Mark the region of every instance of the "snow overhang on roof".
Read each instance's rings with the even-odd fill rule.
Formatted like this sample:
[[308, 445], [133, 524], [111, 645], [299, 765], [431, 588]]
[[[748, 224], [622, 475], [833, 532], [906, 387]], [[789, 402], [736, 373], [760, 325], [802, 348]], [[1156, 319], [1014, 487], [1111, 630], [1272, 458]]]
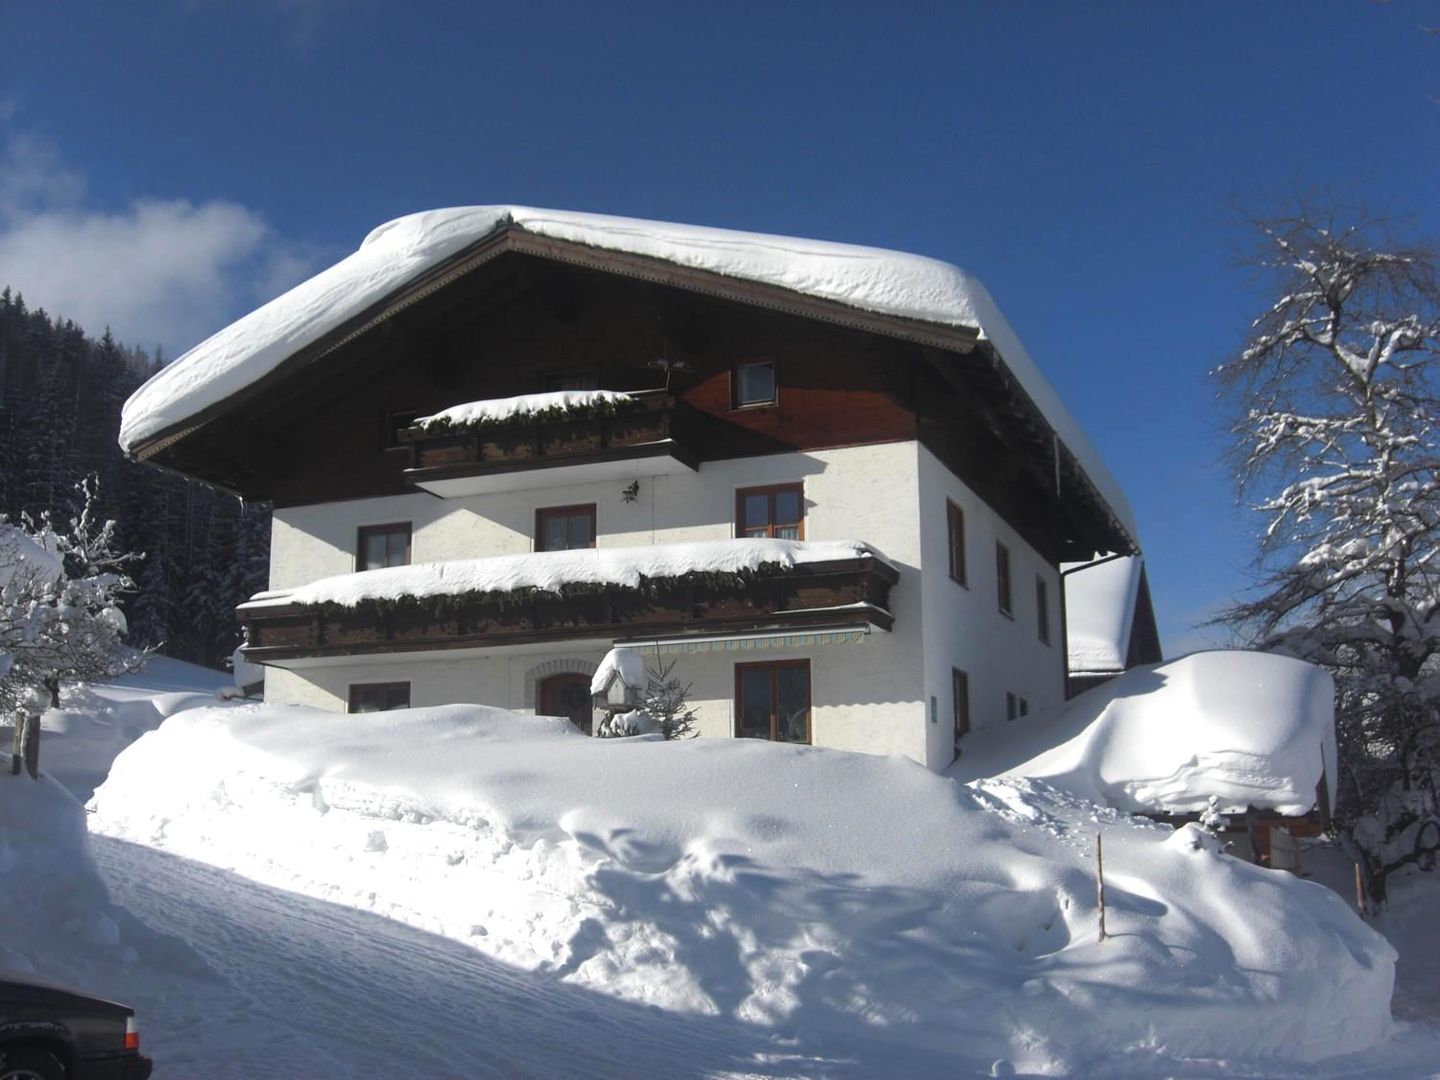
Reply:
[[863, 311], [944, 327], [974, 330], [987, 341], [1101, 495], [1124, 530], [1139, 544], [1133, 514], [1117, 483], [978, 279], [953, 265], [925, 257], [881, 249], [696, 226], [509, 205], [432, 210], [396, 219], [370, 232], [356, 252], [210, 337], [151, 378], [131, 396], [123, 408], [119, 444], [129, 454], [164, 437], [177, 437], [202, 414], [266, 376], [298, 352], [320, 341], [392, 294], [467, 250], [511, 229], [573, 245], [634, 256], [760, 284]]
[[1143, 571], [1143, 559], [1132, 556], [1111, 556], [1087, 563], [1062, 564], [1066, 609], [1067, 661], [1070, 674], [1107, 674], [1125, 671]]

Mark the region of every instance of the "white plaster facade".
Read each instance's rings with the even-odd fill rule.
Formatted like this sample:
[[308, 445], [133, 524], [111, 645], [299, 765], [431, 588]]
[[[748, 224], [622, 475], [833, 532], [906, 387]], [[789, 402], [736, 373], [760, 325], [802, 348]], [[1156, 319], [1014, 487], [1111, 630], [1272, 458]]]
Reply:
[[[891, 595], [894, 631], [873, 630], [857, 643], [822, 643], [801, 651], [712, 652], [678, 657], [676, 675], [690, 683], [703, 737], [727, 737], [734, 731], [734, 666], [748, 660], [809, 659], [811, 667], [812, 741], [817, 746], [907, 756], [937, 771], [953, 760], [952, 668], [969, 673], [973, 727], [1005, 721], [1007, 692], [1026, 699], [1031, 715], [1063, 702], [1065, 670], [1059, 574], [922, 445], [904, 442], [709, 462], [690, 474], [647, 476], [643, 460], [633, 466], [640, 490], [631, 502], [621, 494], [629, 479], [582, 485], [526, 488], [523, 471], [506, 492], [445, 500], [426, 493], [305, 506], [275, 511], [271, 546], [271, 588], [291, 588], [354, 570], [357, 530], [364, 525], [411, 523], [413, 563], [530, 552], [536, 512], [540, 508], [594, 503], [600, 548], [732, 538], [737, 489], [797, 481], [804, 483], [806, 540], [851, 539], [867, 542], [901, 573]], [[610, 644], [608, 639], [472, 650], [292, 661], [267, 669], [266, 693], [271, 700], [344, 710], [351, 683], [409, 681], [415, 706], [471, 701], [533, 711], [537, 680], [558, 671], [592, 672]], [[948, 573], [947, 498], [965, 510], [968, 586], [957, 585]], [[998, 539], [1011, 549], [1013, 611], [998, 610], [994, 545]], [[1050, 643], [1039, 640], [1035, 579], [1045, 580], [1050, 600]]]

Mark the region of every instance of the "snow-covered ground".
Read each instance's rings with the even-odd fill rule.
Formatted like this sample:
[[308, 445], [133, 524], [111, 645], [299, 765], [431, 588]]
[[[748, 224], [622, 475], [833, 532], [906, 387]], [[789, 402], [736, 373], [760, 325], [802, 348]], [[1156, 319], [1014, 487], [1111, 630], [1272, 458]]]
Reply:
[[[350, 1077], [403, 1070], [425, 1076], [947, 1076], [1066, 1073], [1097, 1076], [1431, 1076], [1440, 1057], [1431, 972], [1407, 963], [1415, 939], [1439, 892], [1426, 874], [1398, 889], [1389, 915], [1404, 946], [1395, 1037], [1385, 1016], [1391, 952], [1330, 890], [1212, 853], [1189, 833], [1171, 834], [1028, 780], [993, 781], [971, 791], [901, 760], [732, 741], [587, 740], [560, 725], [467, 706], [358, 717], [244, 705], [180, 710], [123, 754], [95, 797], [87, 855], [82, 813], [57, 785], [0, 776], [0, 891], [23, 879], [25, 903], [0, 905], [4, 963], [80, 982], [137, 1004], [160, 1075]], [[1097, 942], [1092, 862], [1094, 832], [1105, 833], [1110, 939]], [[202, 685], [192, 703], [216, 703]]]

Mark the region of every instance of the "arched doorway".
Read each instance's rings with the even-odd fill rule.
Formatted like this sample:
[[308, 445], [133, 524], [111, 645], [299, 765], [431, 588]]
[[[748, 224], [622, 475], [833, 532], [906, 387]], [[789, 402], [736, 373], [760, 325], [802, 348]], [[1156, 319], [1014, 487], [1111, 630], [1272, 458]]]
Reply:
[[539, 706], [537, 711], [544, 716], [567, 716], [577, 728], [587, 735], [592, 734], [592, 701], [590, 691], [591, 676], [577, 673], [561, 673], [546, 678], [539, 685]]

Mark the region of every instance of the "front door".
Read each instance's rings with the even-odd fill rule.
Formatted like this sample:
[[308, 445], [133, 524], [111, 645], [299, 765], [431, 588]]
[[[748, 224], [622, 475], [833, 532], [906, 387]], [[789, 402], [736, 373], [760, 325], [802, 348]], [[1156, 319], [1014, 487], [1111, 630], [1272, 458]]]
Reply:
[[540, 684], [539, 693], [540, 711], [542, 715], [568, 717], [577, 728], [588, 735], [592, 733], [592, 701], [590, 691], [591, 676], [577, 673], [566, 673], [549, 677]]

